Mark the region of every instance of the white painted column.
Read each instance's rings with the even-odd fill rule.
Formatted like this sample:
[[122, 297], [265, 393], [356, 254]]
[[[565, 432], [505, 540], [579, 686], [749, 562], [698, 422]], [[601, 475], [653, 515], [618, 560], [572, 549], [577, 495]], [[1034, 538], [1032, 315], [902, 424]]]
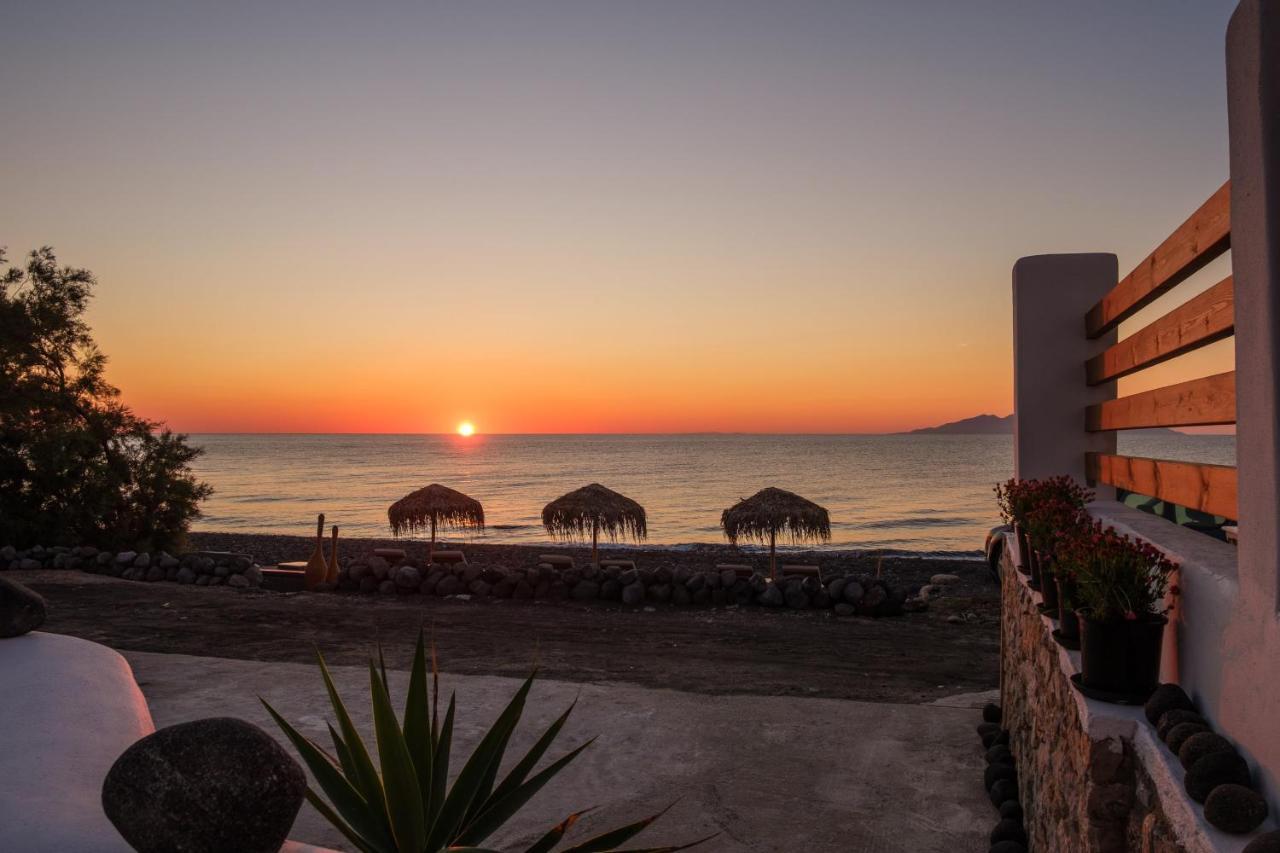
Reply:
[[1222, 643], [1223, 689], [1215, 713], [1227, 734], [1237, 741], [1256, 765], [1273, 809], [1280, 805], [1280, 620], [1277, 615], [1280, 569], [1280, 364], [1280, 0], [1242, 0], [1233, 15], [1227, 32], [1227, 72], [1230, 143], [1232, 261], [1235, 295], [1239, 495], [1238, 595]]
[[1085, 381], [1085, 362], [1116, 341], [1114, 331], [1092, 341], [1085, 334], [1085, 315], [1118, 281], [1117, 258], [1111, 254], [1035, 255], [1019, 259], [1013, 268], [1015, 476], [1028, 479], [1068, 474], [1085, 483], [1085, 451], [1115, 453], [1115, 432], [1089, 433], [1085, 431], [1086, 406], [1115, 397], [1114, 382], [1090, 388]]

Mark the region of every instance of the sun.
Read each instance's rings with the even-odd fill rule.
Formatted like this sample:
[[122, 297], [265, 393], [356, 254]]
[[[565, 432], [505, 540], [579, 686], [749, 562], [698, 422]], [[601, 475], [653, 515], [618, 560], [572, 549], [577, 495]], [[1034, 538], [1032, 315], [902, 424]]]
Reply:
[[469, 437], [473, 435], [475, 431], [474, 425], [469, 421], [462, 421], [457, 428], [457, 433], [463, 437]]

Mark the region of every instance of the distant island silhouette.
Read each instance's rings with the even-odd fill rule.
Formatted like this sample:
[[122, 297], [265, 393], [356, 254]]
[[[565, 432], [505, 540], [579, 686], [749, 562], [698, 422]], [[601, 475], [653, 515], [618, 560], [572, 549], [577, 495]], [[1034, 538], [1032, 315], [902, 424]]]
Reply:
[[[936, 426], [916, 429], [900, 434], [978, 435], [1013, 435], [1013, 414], [1001, 417], [991, 414], [982, 414], [976, 416]], [[1141, 434], [1145, 435], [1178, 434], [1177, 431], [1165, 428], [1152, 428], [1128, 431], [1132, 435]]]

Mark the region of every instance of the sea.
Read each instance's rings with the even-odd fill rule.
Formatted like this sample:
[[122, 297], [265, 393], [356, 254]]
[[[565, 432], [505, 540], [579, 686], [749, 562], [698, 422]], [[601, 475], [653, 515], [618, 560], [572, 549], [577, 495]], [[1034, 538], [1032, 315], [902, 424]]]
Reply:
[[[550, 541], [539, 520], [544, 504], [582, 485], [597, 482], [635, 499], [647, 509], [648, 545], [678, 548], [725, 541], [718, 522], [723, 509], [769, 485], [793, 491], [830, 510], [832, 541], [817, 547], [842, 550], [875, 549], [957, 557], [980, 553], [986, 532], [999, 522], [992, 487], [1012, 475], [1011, 435], [766, 435], [744, 434], [620, 435], [402, 435], [196, 434], [189, 438], [205, 452], [194, 465], [195, 473], [214, 488], [192, 530], [203, 531], [313, 535], [318, 512], [347, 537], [388, 537], [387, 507], [405, 494], [434, 482], [455, 488], [479, 500], [485, 508], [486, 530], [448, 538], [457, 543], [539, 544]], [[1234, 465], [1235, 436], [1167, 433], [1120, 436], [1120, 453]]]

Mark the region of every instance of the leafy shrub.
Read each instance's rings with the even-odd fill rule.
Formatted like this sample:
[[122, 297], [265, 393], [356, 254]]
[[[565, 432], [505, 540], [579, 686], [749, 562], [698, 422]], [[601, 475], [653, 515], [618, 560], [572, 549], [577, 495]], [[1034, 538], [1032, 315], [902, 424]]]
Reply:
[[[335, 754], [331, 755], [301, 734], [263, 700], [263, 704], [301, 755], [326, 798], [309, 788], [306, 795], [312, 805], [358, 849], [367, 853], [437, 853], [444, 850], [484, 853], [480, 845], [518, 812], [528, 800], [593, 742], [581, 744], [535, 773], [534, 769], [553, 743], [573, 709], [573, 704], [555, 721], [499, 783], [497, 775], [511, 737], [518, 724], [535, 675], [527, 679], [470, 756], [450, 787], [447, 782], [456, 709], [456, 699], [452, 695], [442, 722], [438, 712], [439, 688], [433, 653], [432, 688], [428, 689], [425, 643], [420, 632], [412, 668], [402, 722], [395, 719], [384, 665], [368, 665], [379, 774], [318, 652], [319, 666], [339, 727], [328, 726]], [[575, 844], [561, 853], [597, 853], [616, 850], [660, 817], [660, 813]], [[579, 810], [546, 831], [525, 853], [549, 853], [585, 812]], [[703, 839], [689, 844], [631, 850], [635, 853], [674, 853], [708, 840]]]
[[1170, 582], [1177, 566], [1153, 545], [1130, 538], [1094, 520], [1071, 536], [1064, 536], [1059, 544], [1064, 565], [1069, 566], [1075, 583], [1076, 608], [1095, 621], [1143, 620], [1163, 616], [1167, 611], [1166, 596], [1170, 591], [1176, 596], [1180, 590]]
[[24, 546], [34, 544], [92, 544], [110, 548], [175, 549], [210, 488], [193, 477], [188, 464], [201, 453], [184, 439], [135, 414], [119, 400], [119, 391], [104, 380], [106, 357], [98, 350], [83, 316], [96, 282], [89, 271], [59, 266], [52, 248], [31, 251], [25, 268], [7, 267], [4, 252], [0, 249], [0, 542]]

